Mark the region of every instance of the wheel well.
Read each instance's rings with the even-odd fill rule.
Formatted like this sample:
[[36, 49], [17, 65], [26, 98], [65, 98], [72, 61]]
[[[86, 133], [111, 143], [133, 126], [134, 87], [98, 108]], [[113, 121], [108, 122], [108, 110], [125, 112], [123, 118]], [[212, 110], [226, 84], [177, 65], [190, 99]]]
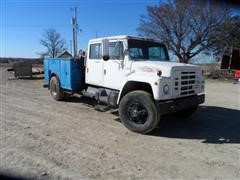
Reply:
[[136, 90], [141, 90], [145, 91], [149, 93], [153, 96], [153, 92], [150, 84], [149, 83], [139, 82], [133, 81], [129, 81], [124, 87], [123, 89], [119, 100], [121, 100], [123, 96], [124, 96], [129, 92]]
[[53, 76], [57, 77], [58, 76], [54, 73], [51, 73], [50, 78], [50, 80]]

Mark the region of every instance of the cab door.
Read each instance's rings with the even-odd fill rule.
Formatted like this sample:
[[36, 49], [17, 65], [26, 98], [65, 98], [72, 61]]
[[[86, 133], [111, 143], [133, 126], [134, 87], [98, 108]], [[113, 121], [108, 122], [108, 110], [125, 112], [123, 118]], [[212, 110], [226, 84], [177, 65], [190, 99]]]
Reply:
[[106, 61], [103, 61], [103, 79], [104, 87], [105, 87], [118, 90], [120, 89], [125, 76], [124, 71], [124, 63], [123, 42], [121, 41], [115, 41], [111, 42], [111, 40], [108, 44], [108, 50], [110, 59]]
[[99, 86], [103, 86], [103, 68], [102, 51], [102, 44], [100, 43], [94, 43], [89, 45], [89, 49], [88, 58], [86, 62], [86, 66], [85, 79], [87, 84], [90, 84]]

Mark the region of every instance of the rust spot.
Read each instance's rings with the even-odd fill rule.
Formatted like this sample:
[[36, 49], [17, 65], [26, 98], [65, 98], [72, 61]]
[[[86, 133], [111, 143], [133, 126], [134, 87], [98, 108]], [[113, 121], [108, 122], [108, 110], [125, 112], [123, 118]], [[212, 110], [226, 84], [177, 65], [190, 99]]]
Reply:
[[140, 68], [143, 72], [157, 72], [161, 70], [157, 68], [147, 67], [149, 66], [144, 66]]
[[147, 66], [145, 66], [141, 68], [142, 71], [147, 72], [154, 72], [154, 69]]

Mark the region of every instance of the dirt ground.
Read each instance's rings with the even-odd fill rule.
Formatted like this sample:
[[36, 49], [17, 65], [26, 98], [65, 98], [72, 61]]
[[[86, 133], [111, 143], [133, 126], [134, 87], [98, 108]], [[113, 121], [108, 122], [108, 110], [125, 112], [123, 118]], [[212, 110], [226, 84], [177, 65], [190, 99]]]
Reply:
[[169, 118], [162, 121], [161, 126], [149, 135], [141, 135], [129, 131], [120, 123], [117, 114], [111, 111], [105, 113], [94, 110], [90, 101], [73, 98], [65, 102], [57, 102], [52, 99], [47, 89], [42, 88], [43, 79], [8, 80], [6, 74], [6, 68], [1, 68], [0, 96], [1, 106], [0, 116], [1, 120], [0, 169], [0, 174], [15, 177], [45, 179], [194, 179], [198, 178], [205, 179], [240, 179], [240, 84], [235, 84], [228, 82], [206, 81], [206, 103], [200, 106], [196, 113], [187, 121], [183, 119]]

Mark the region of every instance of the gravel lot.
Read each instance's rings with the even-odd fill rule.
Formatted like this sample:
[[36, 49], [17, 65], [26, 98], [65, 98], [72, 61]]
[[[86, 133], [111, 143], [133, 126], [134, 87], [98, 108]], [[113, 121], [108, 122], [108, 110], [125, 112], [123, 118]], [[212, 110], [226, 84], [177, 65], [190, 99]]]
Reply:
[[142, 135], [130, 132], [120, 123], [116, 112], [100, 112], [93, 109], [91, 101], [84, 99], [80, 100], [73, 98], [66, 102], [57, 102], [52, 99], [47, 89], [42, 88], [43, 81], [39, 79], [31, 80], [7, 80], [6, 68], [1, 68], [0, 96], [1, 104], [0, 116], [1, 120], [1, 133], [0, 174], [5, 175], [26, 178], [51, 179], [168, 179], [191, 179], [195, 178], [212, 179], [240, 179], [240, 85], [228, 82], [206, 81], [206, 101], [188, 121], [181, 119], [166, 118], [161, 122], [161, 126], [150, 135]]

